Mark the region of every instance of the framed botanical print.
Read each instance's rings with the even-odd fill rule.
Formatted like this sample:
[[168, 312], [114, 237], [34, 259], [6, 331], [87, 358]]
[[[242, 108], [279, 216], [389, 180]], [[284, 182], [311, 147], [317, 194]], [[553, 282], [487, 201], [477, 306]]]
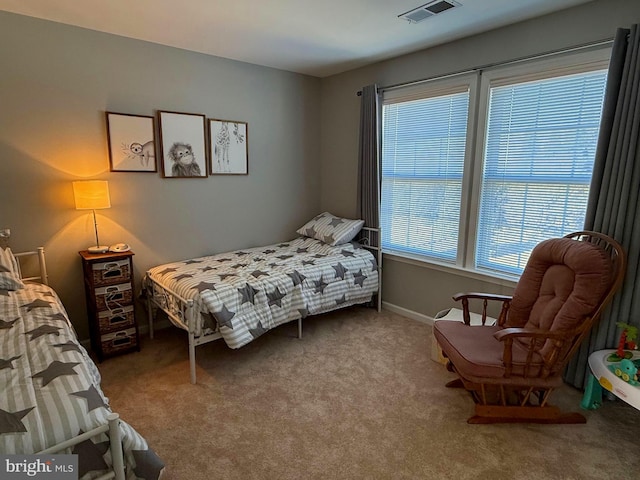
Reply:
[[154, 117], [110, 112], [105, 112], [106, 116], [107, 134], [109, 151], [110, 171], [115, 172], [157, 172], [157, 165], [155, 153], [155, 141], [154, 136], [155, 128]]
[[205, 115], [164, 111], [158, 111], [158, 117], [160, 134], [161, 158], [163, 177], [168, 178], [182, 178], [207, 177], [206, 119]]
[[248, 174], [248, 126], [246, 122], [229, 120], [209, 119], [209, 131], [211, 150], [210, 172], [212, 175], [223, 174], [227, 174], [244, 175]]

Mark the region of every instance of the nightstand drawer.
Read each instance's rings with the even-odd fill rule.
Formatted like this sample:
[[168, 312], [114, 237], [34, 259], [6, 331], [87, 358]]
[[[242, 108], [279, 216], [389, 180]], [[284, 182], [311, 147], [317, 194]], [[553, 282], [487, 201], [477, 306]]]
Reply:
[[132, 303], [133, 297], [132, 287], [131, 283], [125, 283], [121, 284], [96, 288], [95, 290], [96, 310], [102, 310], [108, 309], [112, 310]]
[[134, 305], [129, 305], [127, 306], [98, 312], [98, 319], [99, 329], [101, 333], [106, 333], [132, 326], [135, 326]]
[[129, 328], [127, 329], [102, 335], [101, 336], [101, 347], [103, 355], [111, 355], [120, 351], [128, 350], [137, 347], [137, 337], [136, 328]]
[[100, 286], [129, 280], [131, 279], [130, 262], [128, 258], [125, 259], [95, 263], [91, 266], [92, 270], [92, 278], [94, 286]]

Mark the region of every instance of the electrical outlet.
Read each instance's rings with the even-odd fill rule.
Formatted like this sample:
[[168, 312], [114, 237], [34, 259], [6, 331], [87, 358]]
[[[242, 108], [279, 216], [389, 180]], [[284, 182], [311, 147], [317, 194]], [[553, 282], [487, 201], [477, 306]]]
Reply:
[[4, 228], [6, 229], [0, 229], [0, 237], [5, 238], [9, 238], [11, 233], [9, 228]]

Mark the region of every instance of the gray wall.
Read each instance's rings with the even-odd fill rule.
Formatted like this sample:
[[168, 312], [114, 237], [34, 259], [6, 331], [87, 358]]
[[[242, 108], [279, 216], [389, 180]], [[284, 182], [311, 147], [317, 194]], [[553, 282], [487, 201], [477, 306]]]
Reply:
[[[320, 80], [314, 78], [6, 13], [0, 14], [0, 228], [11, 227], [13, 250], [28, 250], [42, 244], [46, 248], [51, 283], [60, 295], [81, 338], [88, 336], [80, 259], [77, 252], [94, 243], [93, 224], [89, 212], [75, 210], [71, 182], [81, 178], [109, 179], [112, 209], [97, 212], [101, 243], [127, 242], [133, 247], [137, 285], [146, 268], [156, 264], [210, 253], [278, 242], [295, 237], [295, 229], [320, 211], [319, 133]], [[249, 176], [212, 176], [205, 179], [162, 179], [160, 174], [109, 172], [109, 168], [104, 111], [110, 111], [153, 116], [155, 110], [201, 113], [208, 117], [248, 121]]]
[[[349, 217], [356, 214], [356, 202], [359, 108], [360, 102], [355, 93], [364, 86], [373, 83], [383, 86], [413, 81], [560, 49], [612, 38], [616, 29], [640, 22], [640, 0], [599, 0], [553, 14], [492, 31], [327, 78], [322, 81], [321, 157], [322, 175], [321, 208]], [[398, 261], [385, 256], [383, 264], [383, 300], [397, 306], [430, 316], [441, 310], [455, 305], [450, 298], [451, 294], [462, 291], [488, 291], [496, 293], [510, 293], [510, 287], [482, 281], [463, 275]], [[429, 28], [427, 22], [407, 28]]]

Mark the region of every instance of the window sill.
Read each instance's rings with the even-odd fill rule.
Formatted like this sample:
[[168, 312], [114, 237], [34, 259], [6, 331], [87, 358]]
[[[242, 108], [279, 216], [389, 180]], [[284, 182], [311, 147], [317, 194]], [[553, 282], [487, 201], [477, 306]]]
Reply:
[[449, 264], [440, 263], [420, 257], [414, 256], [405, 253], [401, 253], [390, 251], [383, 251], [384, 258], [390, 260], [439, 271], [451, 274], [482, 281], [506, 287], [515, 288], [518, 281], [518, 277], [501, 276], [498, 274], [492, 275], [488, 273], [480, 272]]

